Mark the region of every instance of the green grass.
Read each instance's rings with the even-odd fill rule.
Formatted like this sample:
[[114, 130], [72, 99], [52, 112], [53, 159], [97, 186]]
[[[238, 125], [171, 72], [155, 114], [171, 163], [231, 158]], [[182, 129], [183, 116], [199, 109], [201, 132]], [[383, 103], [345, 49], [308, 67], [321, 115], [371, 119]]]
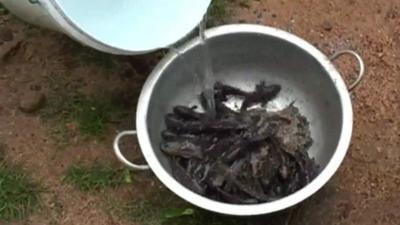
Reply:
[[49, 131], [49, 135], [52, 139], [58, 150], [64, 150], [69, 145], [69, 141], [71, 138], [71, 133], [67, 127], [67, 123], [71, 122], [72, 118], [72, 113], [77, 103], [81, 97], [75, 91], [67, 89], [61, 89], [56, 91], [52, 91], [50, 95], [49, 94], [47, 98], [46, 107], [41, 110], [41, 118], [45, 121], [50, 125], [48, 131]]
[[80, 53], [78, 53], [80, 59], [82, 63], [94, 64], [95, 65], [106, 70], [107, 71], [111, 71], [116, 69], [119, 67], [119, 63], [115, 55], [113, 55], [105, 53], [92, 49], [86, 48], [85, 47], [81, 49]]
[[136, 224], [145, 225], [225, 225], [246, 225], [246, 221], [237, 218], [219, 215], [195, 207], [185, 202], [167, 190], [164, 190], [150, 195], [144, 200], [138, 200], [126, 203], [116, 202], [115, 199], [109, 199], [108, 203], [109, 207], [109, 212]]
[[0, 3], [0, 15], [8, 14], [8, 10]]
[[182, 216], [174, 218], [167, 220], [162, 224], [165, 225], [187, 225], [185, 224], [194, 225], [202, 225], [206, 224], [211, 225], [247, 225], [247, 223], [245, 219], [241, 219], [234, 217], [225, 216], [213, 213], [200, 209], [196, 208], [198, 209], [195, 209], [193, 215], [189, 216]]
[[71, 115], [72, 119], [78, 123], [79, 129], [82, 134], [92, 136], [102, 136], [104, 133], [106, 127], [111, 118], [115, 108], [110, 99], [98, 97], [82, 97], [82, 99], [75, 104], [72, 111]]
[[89, 136], [99, 137], [103, 137], [106, 130], [107, 125], [113, 121], [117, 121], [121, 118], [127, 114], [125, 107], [110, 97], [111, 94], [102, 94], [104, 95], [92, 96], [83, 96], [77, 101], [74, 104], [71, 108], [70, 120], [77, 122], [79, 129], [81, 134]]
[[31, 178], [24, 172], [20, 168], [12, 167], [0, 162], [0, 221], [4, 221], [19, 220], [24, 218], [38, 207], [40, 198], [40, 194], [41, 190], [37, 184], [31, 180]]
[[79, 63], [85, 65], [89, 64], [90, 65], [94, 65], [106, 71], [106, 72], [110, 72], [119, 68], [120, 66], [120, 61], [118, 60], [118, 56], [106, 53], [87, 47], [75, 42], [70, 42], [69, 44], [72, 54], [73, 52], [76, 59], [77, 60], [79, 60]]
[[[72, 122], [76, 123], [79, 129], [81, 135], [85, 136], [101, 138], [104, 136], [108, 124], [126, 115], [126, 109], [120, 104], [115, 101], [107, 94], [95, 96], [85, 96], [77, 93], [75, 96], [68, 96], [54, 95], [54, 94], [49, 97], [47, 107], [43, 110], [42, 115], [45, 118], [56, 118], [58, 123], [65, 124]], [[59, 139], [63, 137], [68, 137], [68, 133], [65, 126], [59, 126], [54, 129], [55, 135], [59, 134], [63, 135]], [[61, 140], [57, 140], [62, 142], [66, 142]]]
[[101, 190], [107, 188], [114, 188], [126, 184], [132, 183], [132, 174], [129, 170], [125, 169], [113, 169], [109, 167], [97, 164], [96, 165], [89, 167], [78, 165], [71, 165], [66, 171], [63, 180], [65, 182], [72, 185], [81, 191], [85, 192], [92, 191], [96, 191]]
[[54, 142], [54, 146], [55, 145], [57, 150], [65, 150], [69, 145], [69, 140], [71, 139], [71, 135], [65, 123], [61, 123], [55, 122], [48, 130], [50, 136]]
[[68, 75], [64, 74], [55, 74], [48, 77], [49, 89], [46, 106], [40, 112], [41, 118], [49, 127], [48, 132], [54, 143], [57, 150], [65, 150], [74, 138], [79, 137], [78, 140], [89, 138], [94, 138], [98, 140], [104, 139], [107, 129], [111, 123], [118, 123], [124, 118], [132, 112], [133, 104], [124, 100], [125, 96], [119, 93], [115, 90], [108, 90], [106, 91], [100, 90], [96, 93], [89, 96], [82, 94], [78, 83], [69, 81]]
[[208, 13], [208, 18], [207, 25], [210, 26], [214, 26], [223, 24], [229, 15], [228, 7], [229, 1], [230, 0], [213, 0], [210, 6]]

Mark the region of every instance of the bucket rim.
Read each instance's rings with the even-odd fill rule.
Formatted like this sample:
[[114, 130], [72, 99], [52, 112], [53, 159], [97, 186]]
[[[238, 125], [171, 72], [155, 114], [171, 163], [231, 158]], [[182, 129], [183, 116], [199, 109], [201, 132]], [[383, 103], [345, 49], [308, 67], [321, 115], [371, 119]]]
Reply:
[[[171, 43], [169, 43], [165, 46], [155, 46], [151, 48], [145, 49], [140, 49], [136, 50], [125, 48], [107, 43], [91, 34], [80, 26], [70, 18], [60, 4], [59, 0], [44, 0], [45, 6], [50, 14], [57, 23], [61, 26], [64, 31], [64, 33], [81, 42], [91, 47], [101, 51], [106, 52], [113, 54], [124, 55], [134, 55], [143, 54], [155, 51], [172, 45], [188, 36], [195, 27], [185, 32], [184, 36], [183, 36]], [[203, 0], [207, 2], [207, 7], [203, 14], [203, 17], [206, 12], [208, 8], [211, 3], [211, 0]], [[201, 22], [201, 18], [197, 23], [197, 24]]]

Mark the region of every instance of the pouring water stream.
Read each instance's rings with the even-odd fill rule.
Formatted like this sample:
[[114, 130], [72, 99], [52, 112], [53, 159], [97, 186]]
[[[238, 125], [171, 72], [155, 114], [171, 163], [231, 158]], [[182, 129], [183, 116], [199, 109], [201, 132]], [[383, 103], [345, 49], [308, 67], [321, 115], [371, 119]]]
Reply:
[[[201, 72], [197, 73], [194, 69], [189, 68], [186, 64], [184, 65], [185, 69], [185, 72], [189, 73], [190, 72], [195, 74], [196, 82], [199, 82], [201, 89], [201, 94], [202, 92], [206, 101], [207, 109], [203, 109], [213, 117], [215, 116], [215, 105], [214, 92], [213, 85], [215, 82], [211, 57], [209, 46], [207, 42], [207, 38], [205, 34], [207, 18], [206, 15], [199, 25], [200, 49], [201, 53], [200, 64]], [[174, 52], [177, 56], [179, 60], [182, 60], [183, 56], [179, 50], [173, 46], [170, 47], [170, 51]]]

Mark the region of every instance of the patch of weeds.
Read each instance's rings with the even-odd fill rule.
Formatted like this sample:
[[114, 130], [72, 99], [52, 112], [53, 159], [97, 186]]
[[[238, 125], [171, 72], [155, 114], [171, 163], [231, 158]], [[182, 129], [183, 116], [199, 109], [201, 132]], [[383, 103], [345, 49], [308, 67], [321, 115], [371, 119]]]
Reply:
[[86, 97], [82, 96], [80, 100], [76, 102], [72, 109], [71, 115], [71, 119], [77, 122], [81, 134], [85, 135], [94, 136], [101, 136], [104, 134], [107, 124], [111, 119], [114, 113], [116, 113], [116, 107], [109, 98], [93, 97]]
[[118, 59], [117, 61], [117, 56], [102, 52], [82, 46], [83, 45], [76, 45], [75, 49], [79, 58], [80, 62], [84, 64], [92, 64], [97, 66], [109, 72], [119, 68], [120, 65]]
[[96, 165], [89, 167], [78, 165], [71, 165], [66, 171], [64, 176], [63, 181], [72, 185], [84, 192], [100, 190], [107, 188], [114, 188], [122, 185], [132, 183], [133, 181], [132, 173], [127, 169], [113, 169], [109, 167], [97, 164]]
[[113, 198], [107, 198], [107, 211], [112, 214], [117, 216], [125, 220], [142, 225], [161, 225], [163, 221], [162, 217], [163, 211], [169, 208], [184, 208], [186, 205], [186, 203], [182, 201], [175, 196], [163, 189], [163, 190], [149, 194], [145, 200], [141, 199], [128, 202], [122, 202], [125, 200], [117, 200]]
[[68, 129], [67, 125], [71, 120], [72, 116], [72, 111], [79, 100], [82, 96], [67, 88], [64, 92], [63, 88], [62, 91], [52, 91], [52, 93], [48, 95], [47, 100], [46, 106], [40, 112], [41, 118], [49, 124], [49, 135], [54, 142], [58, 150], [63, 150], [69, 145], [69, 141], [72, 135]]
[[0, 15], [4, 15], [9, 13], [9, 11], [4, 7], [2, 3], [0, 3]]
[[82, 98], [82, 94], [79, 93], [75, 90], [79, 88], [78, 87], [70, 85], [66, 79], [65, 74], [61, 75], [55, 75], [53, 74], [48, 77], [48, 82], [51, 90], [49, 94], [48, 94], [46, 106], [45, 108], [41, 110], [41, 117], [45, 119], [58, 119], [69, 118], [71, 111], [74, 107]]
[[121, 203], [116, 203], [114, 199], [109, 202], [111, 212], [116, 215], [138, 224], [145, 225], [205, 225], [203, 224], [212, 225], [246, 225], [246, 221], [237, 218], [225, 216], [209, 212], [195, 207], [185, 202], [166, 190], [148, 196], [148, 198], [144, 200], [138, 200], [121, 205]]
[[19, 220], [24, 218], [38, 207], [39, 204], [40, 194], [42, 191], [36, 183], [31, 180], [31, 179], [25, 172], [18, 168], [14, 167], [1, 163], [0, 166], [0, 221], [4, 221]]
[[64, 150], [68, 147], [69, 143], [68, 141], [71, 135], [70, 134], [67, 127], [66, 128], [66, 124], [62, 123], [55, 123], [50, 129], [50, 136], [54, 141], [54, 143], [59, 150]]
[[42, 115], [45, 118], [56, 118], [58, 125], [54, 128], [52, 133], [54, 134], [55, 140], [67, 146], [67, 141], [62, 139], [68, 139], [69, 136], [66, 124], [71, 123], [76, 123], [80, 133], [85, 136], [101, 138], [103, 137], [107, 127], [110, 122], [114, 122], [126, 115], [127, 111], [125, 107], [117, 101], [113, 101], [113, 98], [107, 94], [96, 96], [85, 96], [81, 94], [77, 94], [69, 96], [51, 96], [48, 100], [48, 106], [43, 110]]
[[208, 13], [208, 17], [207, 26], [214, 26], [219, 25], [225, 23], [225, 21], [229, 15], [229, 12], [228, 7], [229, 1], [227, 0], [213, 0], [210, 6]]
[[183, 225], [187, 224], [194, 225], [202, 225], [206, 224], [211, 225], [247, 225], [246, 219], [220, 215], [197, 208], [196, 208], [191, 216], [181, 216], [165, 220], [166, 221], [161, 224], [166, 225]]

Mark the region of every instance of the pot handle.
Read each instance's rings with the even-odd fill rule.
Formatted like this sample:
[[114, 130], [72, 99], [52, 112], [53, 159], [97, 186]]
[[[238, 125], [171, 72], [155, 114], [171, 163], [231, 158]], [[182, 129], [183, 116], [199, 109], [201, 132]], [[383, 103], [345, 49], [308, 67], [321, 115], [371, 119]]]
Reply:
[[136, 130], [126, 130], [128, 131], [123, 131], [121, 132], [115, 137], [113, 145], [115, 155], [116, 155], [119, 161], [120, 161], [126, 166], [134, 170], [148, 170], [151, 168], [147, 165], [141, 165], [135, 164], [126, 159], [124, 155], [122, 153], [119, 147], [119, 143], [121, 138], [125, 136], [131, 135], [132, 136], [137, 136], [137, 134]]
[[342, 50], [335, 52], [330, 58], [331, 61], [334, 61], [341, 56], [347, 54], [353, 56], [357, 59], [359, 66], [359, 70], [357, 78], [348, 88], [351, 93], [358, 85], [359, 85], [362, 80], [364, 76], [365, 70], [365, 66], [363, 61], [360, 55], [357, 53], [351, 50]]

